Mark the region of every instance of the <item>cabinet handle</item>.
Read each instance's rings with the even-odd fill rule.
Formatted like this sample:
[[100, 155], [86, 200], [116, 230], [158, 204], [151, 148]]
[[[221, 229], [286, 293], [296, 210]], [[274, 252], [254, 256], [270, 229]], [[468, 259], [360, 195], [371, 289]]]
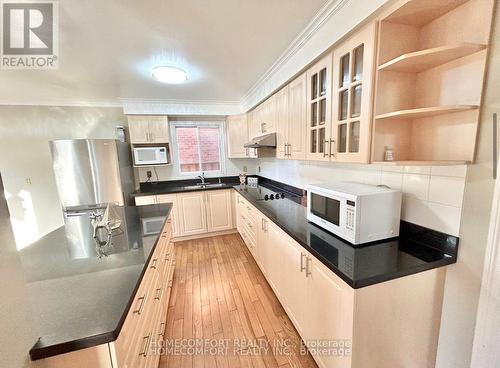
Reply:
[[335, 156], [335, 153], [332, 153], [332, 143], [335, 143], [335, 140], [334, 139], [330, 139], [329, 148], [329, 155], [330, 157]]
[[261, 132], [264, 133], [266, 132], [266, 127], [265, 129], [266, 123], [261, 123]]
[[328, 157], [328, 155], [327, 151], [326, 146], [329, 142], [329, 140], [324, 140], [323, 145], [324, 143], [324, 145], [323, 149], [324, 147], [323, 157]]
[[264, 226], [264, 218], [262, 218], [261, 221], [261, 228], [264, 232], [265, 229]]
[[288, 152], [288, 157], [291, 157], [292, 156], [291, 151], [291, 146], [293, 145], [289, 144], [288, 145], [288, 149], [289, 147]]
[[143, 340], [144, 344], [143, 351], [138, 355], [141, 356], [146, 357], [147, 355], [147, 351], [148, 351], [151, 338], [151, 334], [150, 334], [147, 336], [143, 337]]
[[497, 115], [495, 112], [493, 115], [493, 179], [497, 179], [498, 161], [498, 128]]
[[161, 299], [162, 289], [163, 288], [160, 288], [156, 289], [156, 294], [154, 300], [159, 300]]
[[309, 264], [311, 260], [311, 258], [310, 257], [306, 257], [306, 265], [305, 269], [306, 273], [306, 277], [309, 277], [311, 274], [311, 272], [309, 268]]
[[287, 157], [287, 145], [288, 144], [284, 143], [284, 156]]
[[305, 254], [303, 253], [301, 253], [300, 264], [300, 272], [304, 272], [302, 271], [306, 270], [306, 266], [305, 268], [303, 260], [305, 256]]
[[162, 322], [160, 325], [160, 332], [161, 333], [157, 334], [163, 338], [165, 336], [166, 328], [166, 322]]
[[139, 307], [135, 310], [134, 309], [133, 314], [136, 314], [141, 315], [143, 310], [145, 299], [145, 295], [142, 295], [144, 296], [138, 298], [137, 301], [140, 301]]
[[152, 260], [150, 267], [150, 269], [155, 269], [158, 267], [156, 267], [158, 259], [156, 258]]

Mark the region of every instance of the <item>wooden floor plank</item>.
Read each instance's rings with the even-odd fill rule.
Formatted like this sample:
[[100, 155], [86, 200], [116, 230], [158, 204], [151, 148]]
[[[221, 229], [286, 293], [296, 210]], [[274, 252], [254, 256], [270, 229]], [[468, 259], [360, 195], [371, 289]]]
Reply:
[[[181, 339], [194, 339], [198, 342], [206, 342], [219, 343], [219, 347], [227, 347], [227, 351], [221, 355], [205, 349], [204, 354], [163, 356], [160, 360], [160, 368], [295, 368], [318, 368], [311, 356], [301, 351], [301, 339], [256, 263], [252, 255], [237, 233], [210, 238], [192, 240], [176, 243], [175, 248], [177, 262], [167, 317], [166, 340]], [[294, 343], [290, 354], [283, 354], [274, 348], [285, 341]], [[257, 346], [267, 346], [268, 350], [263, 349], [241, 348], [243, 341], [257, 343]]]

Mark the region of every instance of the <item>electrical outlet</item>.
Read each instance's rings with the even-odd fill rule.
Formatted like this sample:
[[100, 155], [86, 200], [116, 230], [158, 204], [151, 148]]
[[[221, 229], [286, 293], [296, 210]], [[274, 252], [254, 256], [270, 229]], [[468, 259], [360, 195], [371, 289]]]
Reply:
[[147, 174], [147, 178], [150, 179], [152, 177], [152, 173], [149, 169], [146, 173]]

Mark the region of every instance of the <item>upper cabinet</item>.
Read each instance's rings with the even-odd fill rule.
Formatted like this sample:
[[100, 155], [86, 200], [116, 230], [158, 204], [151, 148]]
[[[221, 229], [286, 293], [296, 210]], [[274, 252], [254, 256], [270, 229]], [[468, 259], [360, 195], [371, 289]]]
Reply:
[[331, 138], [332, 136], [331, 159], [340, 162], [351, 162], [368, 163], [370, 159], [371, 127], [372, 111], [372, 86], [375, 46], [375, 35], [376, 31], [375, 24], [370, 24], [336, 47], [333, 54], [332, 123]]
[[320, 160], [330, 160], [331, 148], [330, 132], [331, 126], [331, 90], [332, 54], [330, 53], [315, 64], [306, 72], [307, 78], [307, 134], [308, 138], [307, 151], [307, 159]]
[[305, 159], [306, 155], [306, 145], [307, 139], [306, 135], [307, 125], [307, 100], [306, 102], [307, 78], [305, 72], [276, 94], [276, 103], [277, 111], [276, 124], [277, 142], [276, 157], [284, 159]]
[[494, 0], [457, 0], [453, 1], [406, 1], [398, 3], [383, 15], [379, 27], [379, 38], [375, 97], [375, 108], [372, 162], [384, 163], [385, 151], [393, 150], [394, 161], [385, 163], [416, 164], [460, 164], [473, 162], [484, 76]]
[[168, 143], [170, 142], [169, 133], [168, 120], [167, 116], [130, 115], [128, 117], [130, 140], [132, 144]]
[[307, 159], [327, 161], [366, 163], [370, 162], [371, 127], [372, 85], [374, 61], [376, 28], [374, 23], [370, 23], [335, 48], [333, 53], [325, 57], [307, 71], [307, 152]]
[[249, 141], [248, 136], [247, 114], [240, 114], [240, 115], [227, 116], [227, 133], [228, 155], [229, 158], [244, 158], [248, 157], [248, 150], [243, 145]]

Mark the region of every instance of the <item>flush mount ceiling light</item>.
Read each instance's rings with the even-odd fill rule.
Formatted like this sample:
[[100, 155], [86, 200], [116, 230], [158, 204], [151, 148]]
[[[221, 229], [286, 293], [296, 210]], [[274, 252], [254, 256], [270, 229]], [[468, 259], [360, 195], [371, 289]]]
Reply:
[[180, 84], [186, 82], [188, 79], [187, 73], [184, 70], [177, 67], [169, 66], [156, 66], [152, 68], [152, 77], [156, 80], [163, 83], [174, 84]]

